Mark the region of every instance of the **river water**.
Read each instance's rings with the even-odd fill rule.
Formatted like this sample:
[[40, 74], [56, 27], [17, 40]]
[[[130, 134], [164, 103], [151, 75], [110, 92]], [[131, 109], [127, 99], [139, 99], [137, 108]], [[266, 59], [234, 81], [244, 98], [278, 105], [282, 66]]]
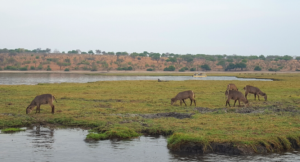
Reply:
[[101, 81], [107, 81], [130, 80], [158, 80], [156, 79], [167, 80], [172, 81], [172, 80], [176, 81], [189, 80], [228, 80], [251, 81], [273, 81], [269, 79], [240, 78], [228, 76], [210, 76], [201, 78], [197, 78], [190, 76], [106, 76], [96, 75], [74, 74], [65, 74], [67, 73], [59, 74], [38, 74], [16, 73], [0, 73], [0, 84], [7, 85], [23, 85], [21, 84], [30, 85], [34, 85], [40, 83], [60, 83], [64, 82], [77, 83], [83, 83]]
[[84, 142], [85, 136], [89, 133], [85, 130], [79, 129], [65, 129], [40, 127], [25, 128], [26, 131], [10, 134], [0, 134], [0, 162], [19, 162], [24, 161], [39, 162], [43, 161], [56, 162], [65, 162], [69, 161], [76, 162], [94, 162], [98, 161], [105, 162], [155, 162], [178, 162], [187, 161], [191, 162], [198, 161], [256, 161], [300, 161], [300, 152], [295, 151], [290, 153], [246, 156], [234, 156], [215, 154], [208, 154], [204, 155], [200, 154], [187, 154], [172, 152], [167, 149], [167, 139], [163, 136], [141, 136], [141, 137], [128, 140], [106, 140], [95, 142]]

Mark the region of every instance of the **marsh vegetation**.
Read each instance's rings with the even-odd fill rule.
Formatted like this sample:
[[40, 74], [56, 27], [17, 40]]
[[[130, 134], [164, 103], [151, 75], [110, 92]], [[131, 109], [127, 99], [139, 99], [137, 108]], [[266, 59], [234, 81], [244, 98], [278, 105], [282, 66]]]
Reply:
[[[239, 90], [248, 85], [252, 85], [259, 88], [269, 96], [267, 101], [254, 100], [252, 93], [248, 95], [251, 111], [256, 113], [237, 113], [244, 108], [236, 107], [225, 108], [224, 92], [231, 81], [211, 81], [197, 80], [164, 82], [150, 81], [105, 81], [90, 83], [73, 83], [26, 85], [0, 85], [0, 100], [2, 104], [0, 108], [0, 128], [23, 126], [37, 123], [92, 128], [91, 133], [88, 138], [104, 139], [118, 137], [125, 138], [138, 136], [143, 133], [150, 134], [170, 135], [167, 146], [172, 150], [188, 150], [187, 143], [199, 147], [203, 151], [208, 151], [215, 147], [216, 143], [229, 145], [234, 148], [247, 148], [248, 152], [260, 152], [262, 146], [264, 151], [271, 152], [289, 150], [299, 146], [300, 128], [299, 108], [300, 98], [299, 85], [300, 74], [288, 74], [266, 75], [245, 74], [238, 77], [268, 78], [277, 80], [272, 82], [258, 81], [233, 81]], [[53, 116], [48, 105], [41, 106], [41, 114], [26, 114], [26, 108], [35, 96], [50, 92], [54, 95], [59, 103], [55, 103], [56, 111]], [[172, 106], [169, 100], [178, 93], [187, 90], [194, 90], [198, 106], [180, 106], [178, 102]], [[189, 114], [188, 118], [177, 118], [173, 116], [163, 116], [152, 118], [144, 117], [150, 114], [169, 113]], [[198, 110], [218, 110], [204, 112]]]

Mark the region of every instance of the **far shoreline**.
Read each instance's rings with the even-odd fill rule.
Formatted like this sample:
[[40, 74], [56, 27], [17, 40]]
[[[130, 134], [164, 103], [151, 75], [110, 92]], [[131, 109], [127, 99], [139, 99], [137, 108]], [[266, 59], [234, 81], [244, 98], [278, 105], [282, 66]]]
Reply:
[[35, 70], [22, 71], [2, 70], [1, 72], [0, 70], [0, 74], [7, 73], [26, 73], [30, 74], [31, 73], [38, 74], [45, 73], [49, 74], [53, 73], [54, 74], [56, 73], [61, 74], [59, 73], [66, 74], [91, 74], [124, 74], [150, 74], [176, 74], [176, 75], [180, 74], [184, 75], [189, 74], [199, 73], [203, 73], [212, 74], [210, 73], [217, 74], [253, 74], [270, 73], [285, 74], [290, 73], [288, 74], [293, 74], [293, 73], [297, 74], [300, 72], [296, 71], [281, 71], [277, 72], [271, 71], [189, 71], [185, 72], [171, 71], [121, 71], [113, 70], [108, 72], [106, 71], [61, 71], [48, 71], [44, 70], [34, 71]]

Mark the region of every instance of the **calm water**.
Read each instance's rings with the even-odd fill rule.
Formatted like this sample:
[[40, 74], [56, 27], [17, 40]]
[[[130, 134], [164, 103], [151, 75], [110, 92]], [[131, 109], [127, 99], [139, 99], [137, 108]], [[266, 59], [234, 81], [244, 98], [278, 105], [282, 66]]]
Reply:
[[80, 162], [87, 161], [92, 162], [97, 161], [108, 162], [122, 162], [126, 161], [139, 162], [163, 162], [172, 161], [176, 162], [187, 161], [191, 162], [196, 161], [275, 161], [300, 161], [300, 153], [296, 152], [281, 154], [258, 155], [252, 156], [233, 156], [213, 154], [202, 155], [198, 154], [181, 154], [170, 152], [167, 148], [167, 142], [165, 137], [161, 136], [142, 136], [136, 139], [117, 141], [119, 140], [107, 140], [96, 142], [86, 142], [84, 141], [87, 131], [79, 129], [55, 129], [40, 127], [35, 127], [26, 129], [26, 131], [12, 134], [0, 134], [0, 161], [7, 162], [29, 161], [36, 162], [46, 161], [53, 162], [67, 162], [65, 161]]
[[73, 74], [31, 74], [13, 73], [9, 74], [5, 73], [0, 73], [0, 84], [9, 85], [22, 85], [20, 84], [32, 85], [40, 83], [60, 83], [64, 82], [83, 83], [99, 81], [106, 81], [129, 80], [155, 80], [159, 79], [164, 80], [174, 80], [178, 81], [183, 80], [230, 80], [251, 81], [255, 80], [262, 81], [272, 81], [268, 79], [262, 79], [242, 78], [223, 76], [210, 76], [202, 78], [195, 78], [191, 76], [107, 76], [95, 75]]

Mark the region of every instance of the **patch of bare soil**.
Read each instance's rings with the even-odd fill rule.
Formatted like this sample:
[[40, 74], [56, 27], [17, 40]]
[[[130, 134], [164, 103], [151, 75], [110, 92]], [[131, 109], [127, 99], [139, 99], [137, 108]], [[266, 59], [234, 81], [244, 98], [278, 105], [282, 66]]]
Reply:
[[149, 114], [140, 114], [140, 116], [143, 116], [141, 117], [151, 119], [158, 118], [169, 117], [173, 117], [178, 119], [191, 118], [193, 114], [189, 113], [182, 113], [172, 112], [168, 112], [170, 113], [165, 113]]
[[164, 118], [169, 117], [173, 117], [178, 119], [191, 118], [193, 114], [194, 113], [180, 113], [174, 112], [170, 112], [168, 113], [163, 113], [147, 114], [109, 114], [115, 116], [113, 115], [124, 117], [134, 117], [139, 116], [147, 119]]
[[243, 114], [252, 113], [252, 114], [257, 113], [264, 113], [275, 112], [273, 113], [283, 112], [300, 113], [300, 110], [299, 110], [294, 107], [290, 106], [283, 108], [275, 107], [271, 106], [273, 107], [247, 107], [232, 109], [234, 108], [217, 108], [213, 109], [201, 107], [196, 107], [195, 110], [201, 113], [210, 113], [214, 112], [225, 113], [239, 113]]

